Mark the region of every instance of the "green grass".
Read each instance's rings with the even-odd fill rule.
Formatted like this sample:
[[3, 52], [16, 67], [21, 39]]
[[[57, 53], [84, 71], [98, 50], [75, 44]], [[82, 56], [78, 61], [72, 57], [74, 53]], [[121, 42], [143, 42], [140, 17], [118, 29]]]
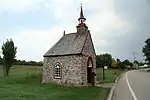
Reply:
[[97, 68], [96, 72], [97, 76], [97, 81], [99, 81], [105, 83], [111, 83], [115, 82], [116, 78], [123, 72], [125, 72], [123, 70], [115, 69], [106, 69], [105, 72], [105, 80], [103, 80], [103, 72], [102, 68]]
[[66, 87], [53, 84], [41, 84], [41, 72], [39, 67], [33, 66], [13, 66], [11, 69], [10, 74], [11, 75], [7, 77], [3, 77], [2, 69], [0, 67], [0, 100], [106, 100], [107, 97], [110, 89], [106, 88], [96, 87]]

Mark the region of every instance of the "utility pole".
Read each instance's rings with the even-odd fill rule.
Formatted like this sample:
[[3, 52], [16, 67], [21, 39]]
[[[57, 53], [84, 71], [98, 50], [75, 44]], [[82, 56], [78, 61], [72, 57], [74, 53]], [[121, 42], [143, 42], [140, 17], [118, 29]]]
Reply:
[[134, 62], [136, 58], [135, 56], [135, 52], [133, 52], [133, 58]]

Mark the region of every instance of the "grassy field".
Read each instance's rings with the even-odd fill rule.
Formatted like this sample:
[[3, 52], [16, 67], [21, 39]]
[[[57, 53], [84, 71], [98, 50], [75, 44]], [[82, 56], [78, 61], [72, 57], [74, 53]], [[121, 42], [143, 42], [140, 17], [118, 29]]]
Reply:
[[123, 72], [125, 72], [123, 70], [113, 69], [106, 69], [105, 72], [105, 80], [103, 80], [103, 72], [102, 68], [98, 68], [96, 71], [97, 76], [97, 80], [104, 83], [111, 83], [115, 82], [116, 78]]
[[110, 89], [98, 87], [79, 87], [81, 88], [73, 87], [65, 87], [52, 84], [41, 84], [41, 72], [39, 67], [33, 66], [13, 66], [10, 72], [10, 76], [6, 77], [3, 77], [2, 69], [0, 67], [0, 100], [106, 100], [107, 97]]

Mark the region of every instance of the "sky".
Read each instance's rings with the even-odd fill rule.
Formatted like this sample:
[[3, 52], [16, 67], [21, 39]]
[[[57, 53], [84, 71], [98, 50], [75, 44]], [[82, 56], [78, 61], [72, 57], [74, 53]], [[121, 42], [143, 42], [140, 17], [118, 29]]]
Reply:
[[66, 34], [69, 33], [76, 32], [76, 26], [78, 25], [78, 21], [80, 10], [80, 3], [82, 3], [83, 8], [84, 12], [84, 16], [87, 18], [86, 23], [91, 33], [94, 44], [95, 49], [97, 54], [110, 53], [115, 59], [119, 58], [122, 60], [128, 59], [133, 60], [133, 52], [135, 52], [135, 56], [137, 61], [143, 61], [144, 59], [142, 52], [142, 47], [145, 45], [144, 42], [147, 38], [150, 38], [150, 1], [148, 0], [0, 0], [0, 47], [8, 39], [12, 38], [12, 39], [17, 47], [17, 54], [16, 58], [22, 60], [26, 60], [43, 61], [43, 55], [63, 36], [63, 32], [65, 29]]

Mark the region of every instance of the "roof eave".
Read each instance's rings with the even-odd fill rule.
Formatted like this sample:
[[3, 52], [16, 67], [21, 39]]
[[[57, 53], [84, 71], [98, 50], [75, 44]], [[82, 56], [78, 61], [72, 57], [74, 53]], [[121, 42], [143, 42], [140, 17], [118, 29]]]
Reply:
[[78, 55], [82, 55], [82, 53], [76, 53], [74, 54], [69, 54], [57, 55], [45, 55], [42, 57], [56, 57], [61, 56], [65, 56]]

